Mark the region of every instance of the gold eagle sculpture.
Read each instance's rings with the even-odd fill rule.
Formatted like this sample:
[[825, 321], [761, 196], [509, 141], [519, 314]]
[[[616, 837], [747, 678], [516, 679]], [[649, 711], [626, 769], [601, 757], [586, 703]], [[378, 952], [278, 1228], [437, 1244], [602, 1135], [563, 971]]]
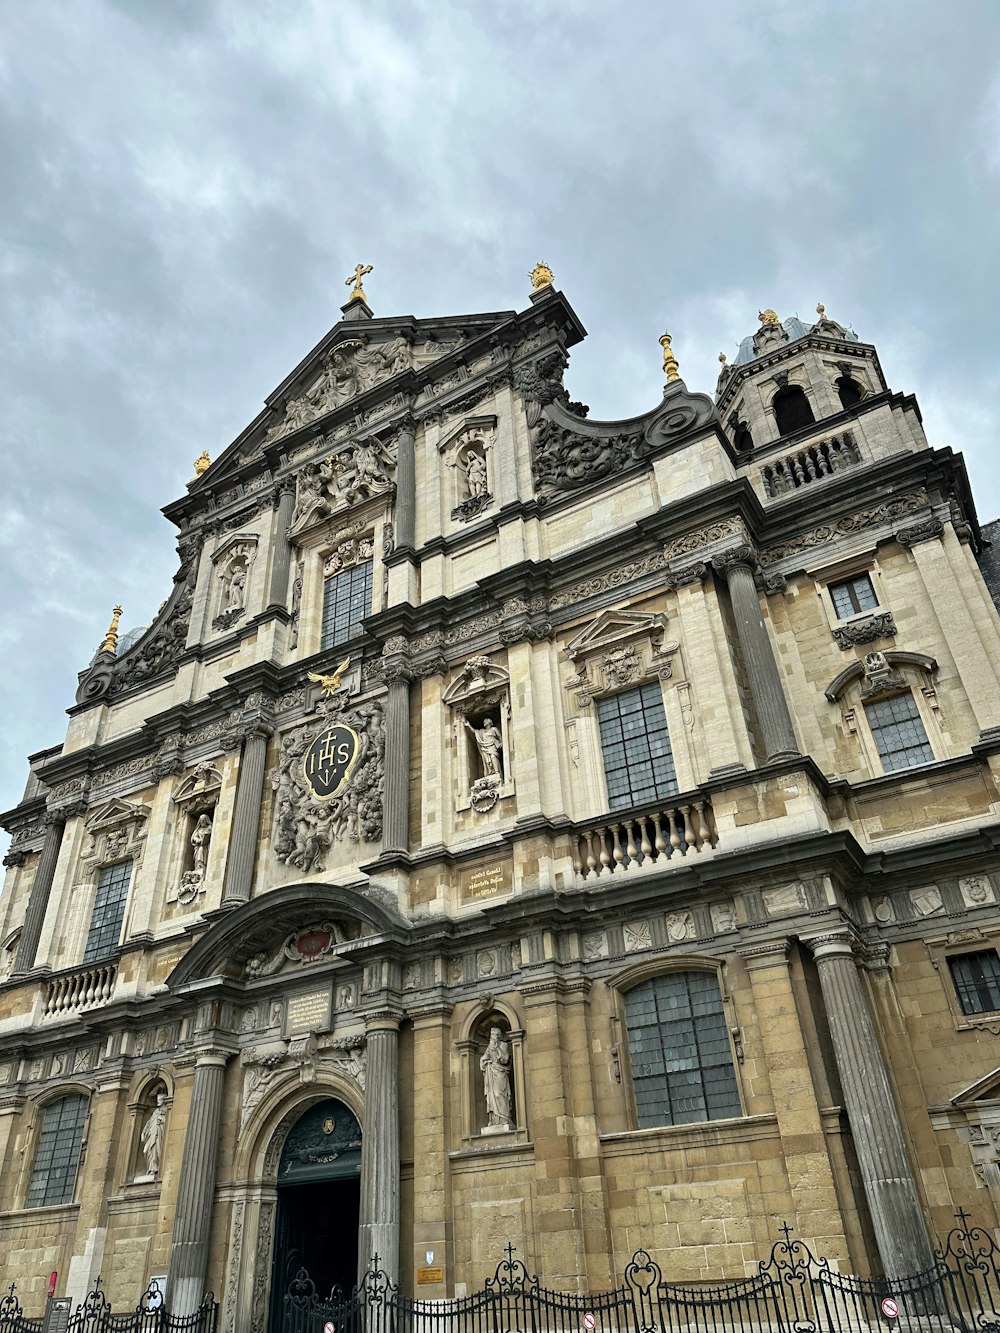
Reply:
[[350, 657], [347, 657], [331, 676], [312, 672], [307, 673], [309, 680], [320, 685], [324, 697], [329, 698], [341, 688], [341, 678], [350, 666]]

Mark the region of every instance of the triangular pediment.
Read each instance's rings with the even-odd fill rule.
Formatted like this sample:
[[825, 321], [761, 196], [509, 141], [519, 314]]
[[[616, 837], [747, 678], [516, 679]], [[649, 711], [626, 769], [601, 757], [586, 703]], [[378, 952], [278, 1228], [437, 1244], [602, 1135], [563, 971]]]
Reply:
[[952, 1106], [967, 1106], [971, 1104], [992, 1102], [1000, 1100], [1000, 1067], [975, 1081], [951, 1099]]
[[126, 823], [135, 822], [146, 819], [150, 812], [150, 807], [116, 798], [108, 801], [91, 811], [86, 820], [86, 828], [89, 833], [94, 833]]
[[616, 610], [606, 610], [598, 615], [575, 636], [566, 647], [567, 655], [572, 659], [643, 636], [658, 640], [662, 638], [667, 626], [667, 617], [661, 613], [651, 613]]

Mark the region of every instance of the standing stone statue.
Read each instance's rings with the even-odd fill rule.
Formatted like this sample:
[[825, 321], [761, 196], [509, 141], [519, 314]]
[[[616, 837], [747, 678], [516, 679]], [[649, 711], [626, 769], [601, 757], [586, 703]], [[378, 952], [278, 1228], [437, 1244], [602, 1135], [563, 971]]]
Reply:
[[480, 1060], [480, 1069], [483, 1075], [485, 1096], [488, 1115], [488, 1129], [510, 1129], [513, 1125], [513, 1115], [510, 1082], [510, 1046], [503, 1041], [501, 1029], [493, 1026], [490, 1033], [490, 1041]]
[[147, 1174], [154, 1177], [158, 1175], [162, 1152], [163, 1141], [167, 1111], [165, 1094], [161, 1093], [157, 1095], [156, 1104], [144, 1126], [141, 1133], [141, 1148], [145, 1157]]
[[212, 821], [206, 813], [202, 813], [199, 817], [191, 837], [191, 842], [193, 850], [193, 869], [204, 876], [207, 857], [208, 847], [212, 834]]
[[486, 495], [487, 490], [487, 471], [485, 461], [481, 455], [474, 451], [470, 451], [467, 456], [465, 462], [466, 481], [470, 498]]
[[493, 719], [488, 717], [481, 728], [477, 729], [465, 718], [465, 724], [475, 739], [482, 760], [484, 776], [503, 776], [502, 761], [502, 736]]
[[244, 594], [247, 575], [247, 569], [243, 566], [239, 566], [233, 571], [227, 594], [227, 610], [233, 610], [242, 608], [244, 603]]

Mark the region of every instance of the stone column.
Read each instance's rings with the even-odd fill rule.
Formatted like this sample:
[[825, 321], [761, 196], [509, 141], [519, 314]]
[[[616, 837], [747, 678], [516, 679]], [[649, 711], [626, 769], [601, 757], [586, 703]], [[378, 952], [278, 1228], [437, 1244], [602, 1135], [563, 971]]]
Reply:
[[384, 796], [383, 852], [408, 852], [409, 763], [410, 757], [410, 698], [409, 671], [405, 665], [389, 661], [385, 667], [384, 676], [388, 683], [388, 694], [385, 707], [385, 773]]
[[262, 722], [251, 726], [243, 741], [240, 757], [222, 907], [235, 907], [249, 900], [258, 848], [258, 831], [262, 800], [267, 746], [271, 728]]
[[754, 702], [767, 762], [799, 754], [785, 694], [768, 634], [762, 616], [753, 574], [754, 555], [748, 546], [741, 546], [713, 558], [712, 567], [726, 577], [737, 631], [747, 672], [749, 688]]
[[[441, 1284], [423, 1284], [421, 1294], [431, 1299], [445, 1298], [454, 1257], [450, 1250], [452, 1238], [452, 1209], [450, 1205], [450, 1123], [448, 1090], [451, 1077], [451, 1004], [438, 1003], [419, 1010], [408, 1009], [413, 1025], [414, 1055], [413, 1107], [413, 1159], [420, 1163], [418, 1187], [414, 1192], [413, 1242], [417, 1266], [442, 1267], [444, 1280]], [[424, 1256], [429, 1249], [435, 1256], [429, 1266]]]
[[845, 930], [804, 940], [816, 960], [843, 1095], [881, 1259], [887, 1276], [894, 1279], [924, 1270], [933, 1263], [932, 1250], [895, 1100], [856, 966], [850, 938]]
[[36, 955], [60, 852], [66, 819], [66, 811], [45, 814], [44, 820], [47, 825], [44, 840], [29, 897], [12, 975], [22, 974], [30, 970], [35, 964]]
[[415, 435], [413, 423], [406, 423], [400, 429], [396, 437], [397, 443], [395, 515], [395, 543], [397, 548], [415, 548], [416, 485], [415, 480]]
[[366, 1016], [367, 1058], [364, 1123], [363, 1127], [359, 1243], [359, 1279], [370, 1267], [374, 1256], [378, 1255], [378, 1267], [395, 1283], [399, 1279], [399, 1214], [400, 1168], [398, 1083], [398, 1032], [400, 1017], [398, 1013], [384, 1010]]
[[292, 548], [287, 536], [288, 529], [292, 521], [295, 505], [295, 488], [293, 480], [289, 479], [282, 483], [275, 497], [277, 510], [274, 527], [273, 554], [268, 597], [268, 607], [286, 607], [288, 595], [288, 581], [290, 569]]
[[209, 1254], [208, 1248], [214, 1195], [224, 1076], [228, 1052], [210, 1049], [198, 1054], [184, 1143], [183, 1158], [175, 1208], [167, 1291], [171, 1314], [182, 1316], [193, 1314], [203, 1297]]

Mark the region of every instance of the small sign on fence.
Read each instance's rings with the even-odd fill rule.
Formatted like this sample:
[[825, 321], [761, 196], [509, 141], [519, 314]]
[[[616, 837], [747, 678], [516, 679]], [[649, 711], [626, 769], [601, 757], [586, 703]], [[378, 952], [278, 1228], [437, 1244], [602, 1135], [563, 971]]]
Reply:
[[596, 1317], [590, 1312], [584, 1314], [583, 1319], [583, 1326], [589, 1333], [596, 1328]]
[[323, 1333], [336, 1333], [335, 1325], [333, 1321], [325, 1321], [323, 1328]]
[[893, 1319], [898, 1317], [899, 1313], [899, 1306], [896, 1300], [891, 1297], [885, 1297], [881, 1302], [881, 1310], [883, 1315], [887, 1318]]

